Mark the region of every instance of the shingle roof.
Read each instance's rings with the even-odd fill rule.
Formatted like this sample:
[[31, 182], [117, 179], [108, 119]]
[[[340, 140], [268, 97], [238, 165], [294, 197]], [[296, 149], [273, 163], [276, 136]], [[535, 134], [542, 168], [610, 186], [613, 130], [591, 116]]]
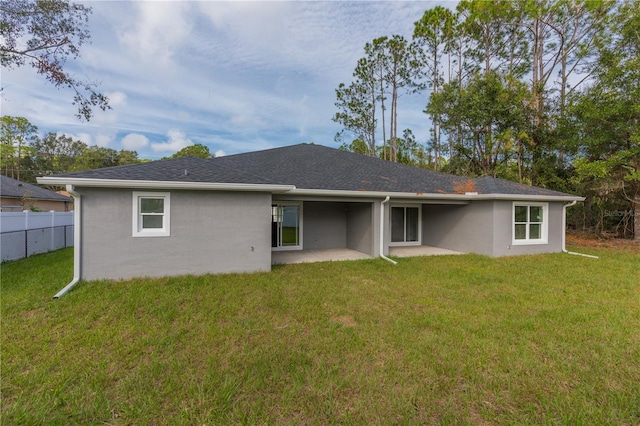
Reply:
[[191, 157], [186, 157], [58, 175], [56, 177], [127, 180], [256, 184], [295, 185], [296, 189], [311, 189], [345, 191], [365, 191], [432, 194], [464, 194], [471, 191], [481, 194], [531, 195], [546, 196], [568, 196], [563, 193], [488, 177], [472, 179], [428, 170], [313, 144], [300, 144], [291, 146], [214, 158], [205, 160]]
[[48, 200], [69, 202], [73, 201], [72, 198], [67, 197], [37, 186], [27, 183], [2, 175], [0, 175], [0, 196], [7, 198], [20, 198], [27, 197], [34, 200]]
[[295, 188], [333, 190], [405, 192], [431, 192], [438, 188], [447, 188], [451, 186], [454, 176], [408, 166], [379, 159], [317, 145], [300, 144], [292, 146], [229, 156], [212, 159], [210, 163], [248, 171], [253, 174], [265, 177], [274, 183], [295, 185]]
[[185, 182], [208, 182], [231, 183], [266, 184], [272, 183], [257, 176], [253, 176], [244, 171], [231, 169], [222, 165], [213, 166], [206, 160], [193, 157], [180, 157], [180, 158], [104, 168], [56, 175], [56, 177], [69, 177], [87, 179], [130, 180]]
[[273, 183], [294, 185], [299, 189], [312, 189], [417, 193], [462, 194], [473, 192], [485, 194], [564, 196], [568, 194], [490, 177], [472, 179], [424, 169], [313, 144], [301, 144], [287, 147], [227, 156], [208, 160], [212, 165], [221, 165], [264, 177]]

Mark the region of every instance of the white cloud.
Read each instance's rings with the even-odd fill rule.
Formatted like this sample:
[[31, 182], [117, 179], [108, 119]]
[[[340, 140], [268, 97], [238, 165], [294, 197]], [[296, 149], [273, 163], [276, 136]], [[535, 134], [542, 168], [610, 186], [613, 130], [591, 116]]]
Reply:
[[167, 134], [168, 138], [168, 141], [160, 143], [152, 143], [151, 147], [154, 152], [176, 152], [194, 143], [189, 139], [188, 139], [184, 133], [178, 130], [169, 130]]
[[235, 127], [264, 127], [266, 123], [261, 119], [253, 115], [239, 114], [240, 115], [235, 115], [230, 118], [229, 122]]
[[109, 105], [113, 108], [124, 106], [127, 104], [127, 95], [124, 93], [120, 91], [114, 91], [116, 92], [112, 92], [106, 93], [106, 95], [109, 99]]
[[221, 150], [218, 150], [214, 153], [215, 157], [221, 157], [226, 156], [226, 155], [225, 151]]
[[113, 141], [113, 136], [109, 134], [101, 133], [89, 133], [81, 132], [79, 133], [63, 133], [68, 137], [72, 138], [74, 140], [78, 140], [84, 143], [89, 146], [93, 146], [108, 147]]
[[149, 140], [146, 136], [136, 133], [130, 133], [125, 136], [121, 141], [121, 145], [123, 149], [130, 150], [137, 150], [145, 147], [150, 144]]
[[137, 12], [129, 22], [129, 27], [120, 35], [120, 39], [131, 55], [163, 67], [172, 67], [172, 58], [181, 43], [189, 34], [192, 26], [187, 16], [190, 6], [188, 2], [154, 2], [134, 2]]
[[95, 136], [95, 144], [98, 146], [102, 147], [106, 147], [110, 145], [113, 140], [113, 137], [109, 135], [105, 134], [99, 134]]
[[93, 139], [91, 135], [87, 133], [80, 133], [76, 134], [66, 134], [66, 136], [70, 137], [74, 140], [78, 140], [84, 143], [89, 146], [93, 145]]

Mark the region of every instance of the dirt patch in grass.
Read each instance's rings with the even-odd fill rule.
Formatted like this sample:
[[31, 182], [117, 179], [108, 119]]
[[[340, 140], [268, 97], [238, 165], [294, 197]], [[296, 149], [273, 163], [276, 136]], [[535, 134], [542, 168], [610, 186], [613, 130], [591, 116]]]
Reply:
[[378, 283], [377, 282], [371, 279], [362, 277], [351, 276], [347, 278], [350, 282], [359, 283], [367, 285], [375, 285]]
[[355, 327], [357, 323], [356, 323], [355, 319], [351, 316], [339, 316], [337, 317], [332, 317], [331, 320], [333, 322], [338, 323], [345, 327]]
[[46, 312], [44, 308], [41, 307], [39, 308], [27, 311], [24, 314], [24, 318], [25, 320], [32, 319], [32, 318], [44, 316]]
[[640, 253], [640, 240], [634, 240], [619, 238], [597, 236], [592, 234], [572, 233], [568, 233], [566, 238], [567, 244], [580, 247], [599, 248], [605, 248], [625, 252]]

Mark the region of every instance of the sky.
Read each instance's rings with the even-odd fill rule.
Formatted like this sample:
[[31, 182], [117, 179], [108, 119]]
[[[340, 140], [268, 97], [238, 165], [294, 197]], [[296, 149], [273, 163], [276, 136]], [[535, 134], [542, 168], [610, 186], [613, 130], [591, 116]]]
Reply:
[[[1, 115], [25, 117], [38, 128], [41, 135], [51, 132], [67, 135], [91, 145], [138, 151], [139, 158], [155, 159], [168, 156], [191, 144], [203, 144], [218, 156], [311, 142], [332, 147], [340, 146], [333, 138], [341, 127], [331, 119], [335, 113], [335, 90], [341, 82], [350, 84], [357, 60], [364, 55], [364, 44], [378, 37], [399, 34], [410, 40], [414, 24], [426, 10], [439, 4], [454, 8], [454, 2], [410, 1], [332, 1], [270, 2], [158, 1], [87, 1], [93, 12], [89, 18], [90, 44], [82, 45], [80, 58], [67, 62], [67, 69], [81, 79], [99, 82], [98, 90], [109, 97], [112, 110], [95, 112], [89, 123], [76, 118], [77, 108], [71, 104], [73, 94], [68, 90], [54, 88], [28, 66], [12, 70], [2, 69]], [[399, 100], [398, 129], [411, 128], [420, 143], [426, 142], [430, 123], [425, 113], [426, 95], [403, 95]]]

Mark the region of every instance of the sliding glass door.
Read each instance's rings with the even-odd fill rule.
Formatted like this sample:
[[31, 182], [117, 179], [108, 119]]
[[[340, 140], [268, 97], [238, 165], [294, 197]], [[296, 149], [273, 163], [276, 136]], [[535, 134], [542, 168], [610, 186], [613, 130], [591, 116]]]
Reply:
[[301, 211], [303, 206], [299, 203], [282, 203], [272, 205], [272, 248], [276, 250], [293, 250], [302, 249], [302, 218]]
[[420, 245], [420, 206], [391, 206], [391, 245]]

